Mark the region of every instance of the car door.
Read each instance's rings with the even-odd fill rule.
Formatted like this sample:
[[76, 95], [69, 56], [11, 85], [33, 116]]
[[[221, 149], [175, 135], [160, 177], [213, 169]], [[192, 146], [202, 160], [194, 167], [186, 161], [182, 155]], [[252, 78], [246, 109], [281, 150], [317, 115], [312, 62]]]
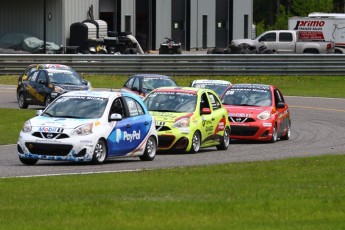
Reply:
[[[207, 93], [203, 92], [201, 95], [200, 100], [200, 109], [201, 125], [199, 125], [199, 128], [201, 132], [202, 137], [202, 141], [201, 146], [206, 147], [204, 146], [213, 145], [214, 141], [213, 130], [214, 132], [214, 123], [215, 117], [214, 119], [214, 114], [212, 114], [212, 108], [211, 108]], [[208, 109], [209, 113], [205, 113]]]
[[[145, 114], [144, 110], [141, 106], [139, 102], [134, 99], [130, 97], [123, 97], [121, 98], [117, 98], [114, 102], [110, 113], [119, 113], [123, 116], [122, 120], [116, 122], [115, 126], [108, 140], [109, 156], [123, 156], [134, 152], [139, 149], [143, 150], [145, 146], [141, 144], [148, 134], [152, 122], [152, 118], [149, 114]], [[122, 107], [119, 109], [115, 109], [115, 107]]]
[[38, 98], [40, 98], [36, 90], [37, 86], [37, 81], [39, 73], [39, 71], [35, 71], [31, 73], [27, 79], [27, 81], [24, 81], [22, 82], [23, 92], [25, 96], [26, 100], [29, 104], [39, 104], [39, 102]]
[[228, 119], [227, 115], [227, 111], [223, 108], [221, 103], [216, 94], [212, 93], [213, 92], [208, 92], [208, 97], [210, 104], [212, 108], [212, 114], [211, 112], [212, 118], [212, 123], [213, 131], [212, 129], [214, 141], [219, 143], [222, 139], [223, 135], [223, 131], [225, 127], [226, 123], [226, 119]]
[[280, 32], [279, 35], [279, 44], [277, 48], [279, 53], [294, 53], [295, 51], [295, 43], [293, 40], [293, 34], [290, 32]]
[[277, 50], [278, 46], [277, 48], [277, 33], [275, 32], [269, 32], [265, 34], [259, 39], [260, 42], [264, 42], [262, 43], [268, 48], [266, 49], [274, 50], [272, 49]]
[[49, 93], [48, 80], [47, 72], [43, 70], [40, 70], [38, 74], [36, 86], [36, 93], [37, 91], [36, 97], [37, 101], [44, 104], [46, 96]]
[[[278, 136], [280, 136], [280, 135], [289, 124], [289, 112], [288, 107], [281, 93], [278, 89], [274, 89], [274, 94], [275, 104], [277, 112], [277, 126]], [[281, 108], [278, 104], [283, 105]]]

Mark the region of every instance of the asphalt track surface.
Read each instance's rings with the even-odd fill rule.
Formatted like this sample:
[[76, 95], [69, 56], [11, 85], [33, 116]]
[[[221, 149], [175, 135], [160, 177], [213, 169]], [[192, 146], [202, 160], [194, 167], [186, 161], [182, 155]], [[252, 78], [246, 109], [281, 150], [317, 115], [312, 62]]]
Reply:
[[[285, 97], [288, 103], [290, 108], [292, 124], [291, 133], [291, 139], [287, 141], [278, 141], [274, 144], [232, 140], [228, 150], [224, 151], [218, 151], [214, 148], [202, 149], [198, 154], [158, 154], [153, 162], [143, 162], [136, 158], [124, 158], [108, 161], [102, 165], [92, 165], [84, 163], [78, 163], [47, 161], [40, 161], [34, 166], [28, 166], [24, 165], [19, 161], [15, 144], [0, 146], [0, 178], [17, 177], [45, 176], [79, 174], [103, 173], [146, 170], [154, 169], [204, 165], [238, 162], [261, 161], [274, 160], [287, 158], [304, 157], [329, 154], [345, 154], [345, 99], [318, 98], [306, 97]], [[0, 85], [0, 108], [18, 108], [15, 93], [15, 86]], [[29, 109], [36, 109], [40, 107], [29, 107]]]

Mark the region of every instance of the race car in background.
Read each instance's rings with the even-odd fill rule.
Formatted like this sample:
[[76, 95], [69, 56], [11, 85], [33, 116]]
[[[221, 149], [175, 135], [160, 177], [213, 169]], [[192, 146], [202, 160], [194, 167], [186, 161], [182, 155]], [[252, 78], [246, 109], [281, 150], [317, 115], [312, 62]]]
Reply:
[[122, 89], [122, 90], [130, 92], [137, 94], [142, 97], [145, 97], [148, 93], [157, 88], [162, 87], [177, 87], [177, 85], [175, 81], [170, 77], [165, 75], [155, 74], [137, 74], [129, 77]]
[[[30, 64], [25, 70], [22, 75], [21, 74], [18, 78], [17, 89], [17, 100], [19, 99], [19, 95], [18, 91], [22, 83], [22, 81], [26, 81], [27, 77], [34, 71], [40, 69], [53, 69], [70, 70], [75, 72], [70, 66], [59, 64]], [[92, 88], [91, 83], [88, 81], [87, 81], [79, 75], [76, 73], [86, 85], [90, 88]]]
[[66, 69], [40, 69], [32, 72], [25, 81], [22, 82], [18, 90], [18, 104], [21, 109], [26, 109], [30, 105], [38, 105], [45, 106], [49, 105], [49, 103], [60, 95], [70, 91], [91, 90], [90, 86], [78, 76], [76, 72]]
[[220, 96], [225, 91], [227, 87], [231, 85], [231, 82], [224, 80], [220, 80], [214, 79], [216, 80], [206, 79], [198, 79], [200, 80], [195, 80], [191, 83], [190, 87], [210, 89], [214, 91]]
[[230, 128], [227, 110], [223, 107], [217, 94], [213, 90], [188, 87], [163, 87], [154, 90], [143, 100], [150, 113], [156, 119], [156, 128], [158, 132], [158, 150], [170, 152], [182, 152], [197, 153], [200, 148], [215, 146], [219, 150], [226, 150], [230, 142]]
[[266, 141], [274, 143], [279, 138], [282, 140], [289, 140], [291, 133], [291, 125], [290, 114], [288, 106], [284, 99], [283, 95], [277, 87], [271, 85], [255, 84], [235, 84], [228, 87], [226, 91], [222, 94], [221, 99], [224, 106], [228, 111], [229, 120], [231, 125], [231, 139], [242, 139], [251, 140]]
[[118, 157], [138, 157], [144, 161], [152, 161], [155, 157], [157, 146], [157, 133], [154, 120], [148, 111], [140, 98], [136, 95], [128, 93], [93, 91], [77, 91], [67, 93], [59, 97], [47, 107], [44, 111], [39, 110], [37, 116], [25, 122], [19, 136], [17, 147], [20, 161], [24, 164], [29, 165], [34, 165], [40, 160], [73, 161], [78, 161], [92, 162], [98, 164], [103, 163], [106, 159]]

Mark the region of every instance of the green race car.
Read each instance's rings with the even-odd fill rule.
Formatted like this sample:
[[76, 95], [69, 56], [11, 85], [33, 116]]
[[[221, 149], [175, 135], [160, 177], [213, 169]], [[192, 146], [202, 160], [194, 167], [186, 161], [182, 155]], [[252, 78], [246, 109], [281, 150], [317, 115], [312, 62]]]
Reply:
[[226, 150], [230, 142], [230, 125], [228, 119], [228, 113], [221, 103], [218, 96], [214, 91], [207, 89], [184, 87], [165, 87], [156, 89], [146, 96], [144, 101], [150, 113], [156, 119], [156, 128], [158, 132], [158, 150], [162, 151], [177, 152], [187, 152], [194, 153], [198, 152], [200, 148], [215, 146], [220, 150]]

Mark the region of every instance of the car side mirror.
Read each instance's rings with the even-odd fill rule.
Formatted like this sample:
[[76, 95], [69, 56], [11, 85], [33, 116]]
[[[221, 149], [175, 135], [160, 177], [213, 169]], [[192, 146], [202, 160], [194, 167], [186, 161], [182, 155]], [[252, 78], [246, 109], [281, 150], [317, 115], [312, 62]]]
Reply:
[[38, 84], [39, 83], [40, 84], [44, 84], [48, 83], [44, 80], [39, 80]]
[[138, 91], [140, 90], [136, 87], [132, 87], [132, 90], [134, 91]]
[[114, 113], [110, 115], [109, 120], [110, 121], [118, 121], [122, 120], [122, 115], [120, 114]]
[[210, 108], [202, 108], [201, 113], [202, 114], [211, 114], [211, 112]]
[[40, 116], [43, 112], [43, 110], [36, 110], [36, 116]]
[[283, 102], [278, 102], [276, 107], [279, 108], [285, 108], [285, 103]]

